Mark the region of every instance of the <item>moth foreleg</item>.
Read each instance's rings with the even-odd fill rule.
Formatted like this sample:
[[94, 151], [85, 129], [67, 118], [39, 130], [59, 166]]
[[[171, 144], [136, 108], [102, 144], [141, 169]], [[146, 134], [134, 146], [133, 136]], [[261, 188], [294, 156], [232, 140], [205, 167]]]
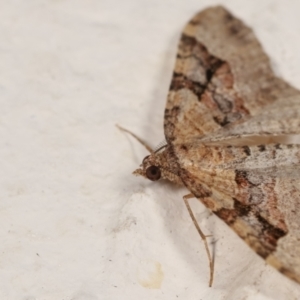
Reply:
[[213, 282], [214, 265], [214, 261], [213, 260], [210, 252], [209, 249], [206, 237], [207, 237], [202, 231], [200, 228], [200, 227], [196, 220], [194, 215], [188, 202], [188, 199], [196, 197], [192, 194], [188, 194], [188, 195], [183, 196], [183, 199], [191, 218], [200, 236], [204, 243], [206, 251], [208, 257], [210, 270], [210, 274], [209, 287], [211, 287]]

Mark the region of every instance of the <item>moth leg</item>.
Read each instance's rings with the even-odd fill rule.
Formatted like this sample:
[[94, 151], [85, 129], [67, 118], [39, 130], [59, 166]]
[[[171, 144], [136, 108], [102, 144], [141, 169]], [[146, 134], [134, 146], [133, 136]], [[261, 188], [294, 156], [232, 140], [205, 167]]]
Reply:
[[196, 197], [192, 194], [188, 194], [183, 197], [184, 202], [186, 206], [192, 220], [200, 236], [204, 243], [206, 251], [208, 257], [210, 270], [210, 274], [209, 287], [211, 287], [213, 282], [214, 265], [214, 261], [212, 259], [211, 253], [210, 253], [206, 237], [207, 237], [202, 231], [199, 226], [192, 211], [190, 206], [188, 202], [188, 199]]

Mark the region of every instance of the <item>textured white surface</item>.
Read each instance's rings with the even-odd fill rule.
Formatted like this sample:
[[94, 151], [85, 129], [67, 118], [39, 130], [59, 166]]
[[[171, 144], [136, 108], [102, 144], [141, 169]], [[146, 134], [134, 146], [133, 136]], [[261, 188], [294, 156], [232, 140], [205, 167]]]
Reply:
[[132, 0], [64, 0], [41, 1], [28, 0], [24, 1], [2, 1], [0, 13], [0, 89], [1, 93], [0, 130], [0, 238], [0, 299], [45, 300], [168, 299], [300, 299], [300, 286], [286, 278], [268, 266], [254, 253], [222, 222], [212, 215], [196, 200], [191, 201], [199, 222], [204, 231], [213, 235], [215, 250], [215, 280], [213, 288], [208, 288], [208, 264], [204, 248], [185, 209], [182, 198], [186, 191], [167, 184], [153, 183], [129, 175], [147, 152], [133, 140], [116, 129], [114, 124], [119, 123], [146, 139], [154, 146], [164, 138], [162, 125], [164, 105], [175, 57], [177, 42], [183, 25], [198, 11], [209, 5], [220, 3], [224, 5], [253, 28], [272, 59], [274, 67], [280, 75], [300, 88], [300, 41], [299, 0], [212, 1]]

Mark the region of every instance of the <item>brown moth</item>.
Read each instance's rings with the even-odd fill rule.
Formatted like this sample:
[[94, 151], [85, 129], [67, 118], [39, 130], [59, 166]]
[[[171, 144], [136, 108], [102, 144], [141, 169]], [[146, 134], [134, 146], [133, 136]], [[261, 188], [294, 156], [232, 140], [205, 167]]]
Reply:
[[185, 185], [191, 193], [183, 198], [197, 229], [205, 243], [211, 269], [210, 286], [213, 278], [213, 264], [208, 248], [205, 235], [201, 231], [188, 204], [188, 198], [195, 197], [226, 223], [259, 255], [285, 275], [300, 283], [300, 145], [293, 141], [292, 136], [300, 133], [300, 92], [275, 75], [271, 69], [269, 59], [251, 29], [221, 6], [216, 6], [205, 10], [196, 15], [185, 27], [180, 40], [175, 67], [166, 105], [164, 120], [164, 128], [166, 143], [163, 147], [154, 152], [146, 145], [151, 154], [144, 158], [141, 167], [134, 172], [153, 181], [166, 179], [180, 185]]

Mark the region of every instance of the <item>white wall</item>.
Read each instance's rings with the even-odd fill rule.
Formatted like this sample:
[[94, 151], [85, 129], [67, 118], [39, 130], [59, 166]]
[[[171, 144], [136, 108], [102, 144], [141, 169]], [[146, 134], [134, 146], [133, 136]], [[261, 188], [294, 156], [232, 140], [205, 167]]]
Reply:
[[48, 300], [157, 299], [300, 299], [300, 286], [281, 275], [250, 250], [224, 223], [211, 214], [196, 200], [191, 202], [201, 228], [215, 240], [215, 280], [213, 288], [208, 288], [208, 264], [204, 248], [185, 208], [182, 199], [186, 191], [164, 183], [152, 183], [130, 175], [139, 164], [147, 152], [132, 139], [116, 129], [114, 124], [118, 123], [132, 130], [154, 146], [163, 139], [163, 112], [180, 32], [183, 26], [196, 12], [209, 5], [221, 3], [253, 28], [270, 57], [277, 73], [300, 88], [300, 2], [296, 0], [215, 1], [193, 0], [182, 1], [160, 0], [65, 0], [27, 1], [2, 1], [0, 13], [0, 262], [0, 299]]

